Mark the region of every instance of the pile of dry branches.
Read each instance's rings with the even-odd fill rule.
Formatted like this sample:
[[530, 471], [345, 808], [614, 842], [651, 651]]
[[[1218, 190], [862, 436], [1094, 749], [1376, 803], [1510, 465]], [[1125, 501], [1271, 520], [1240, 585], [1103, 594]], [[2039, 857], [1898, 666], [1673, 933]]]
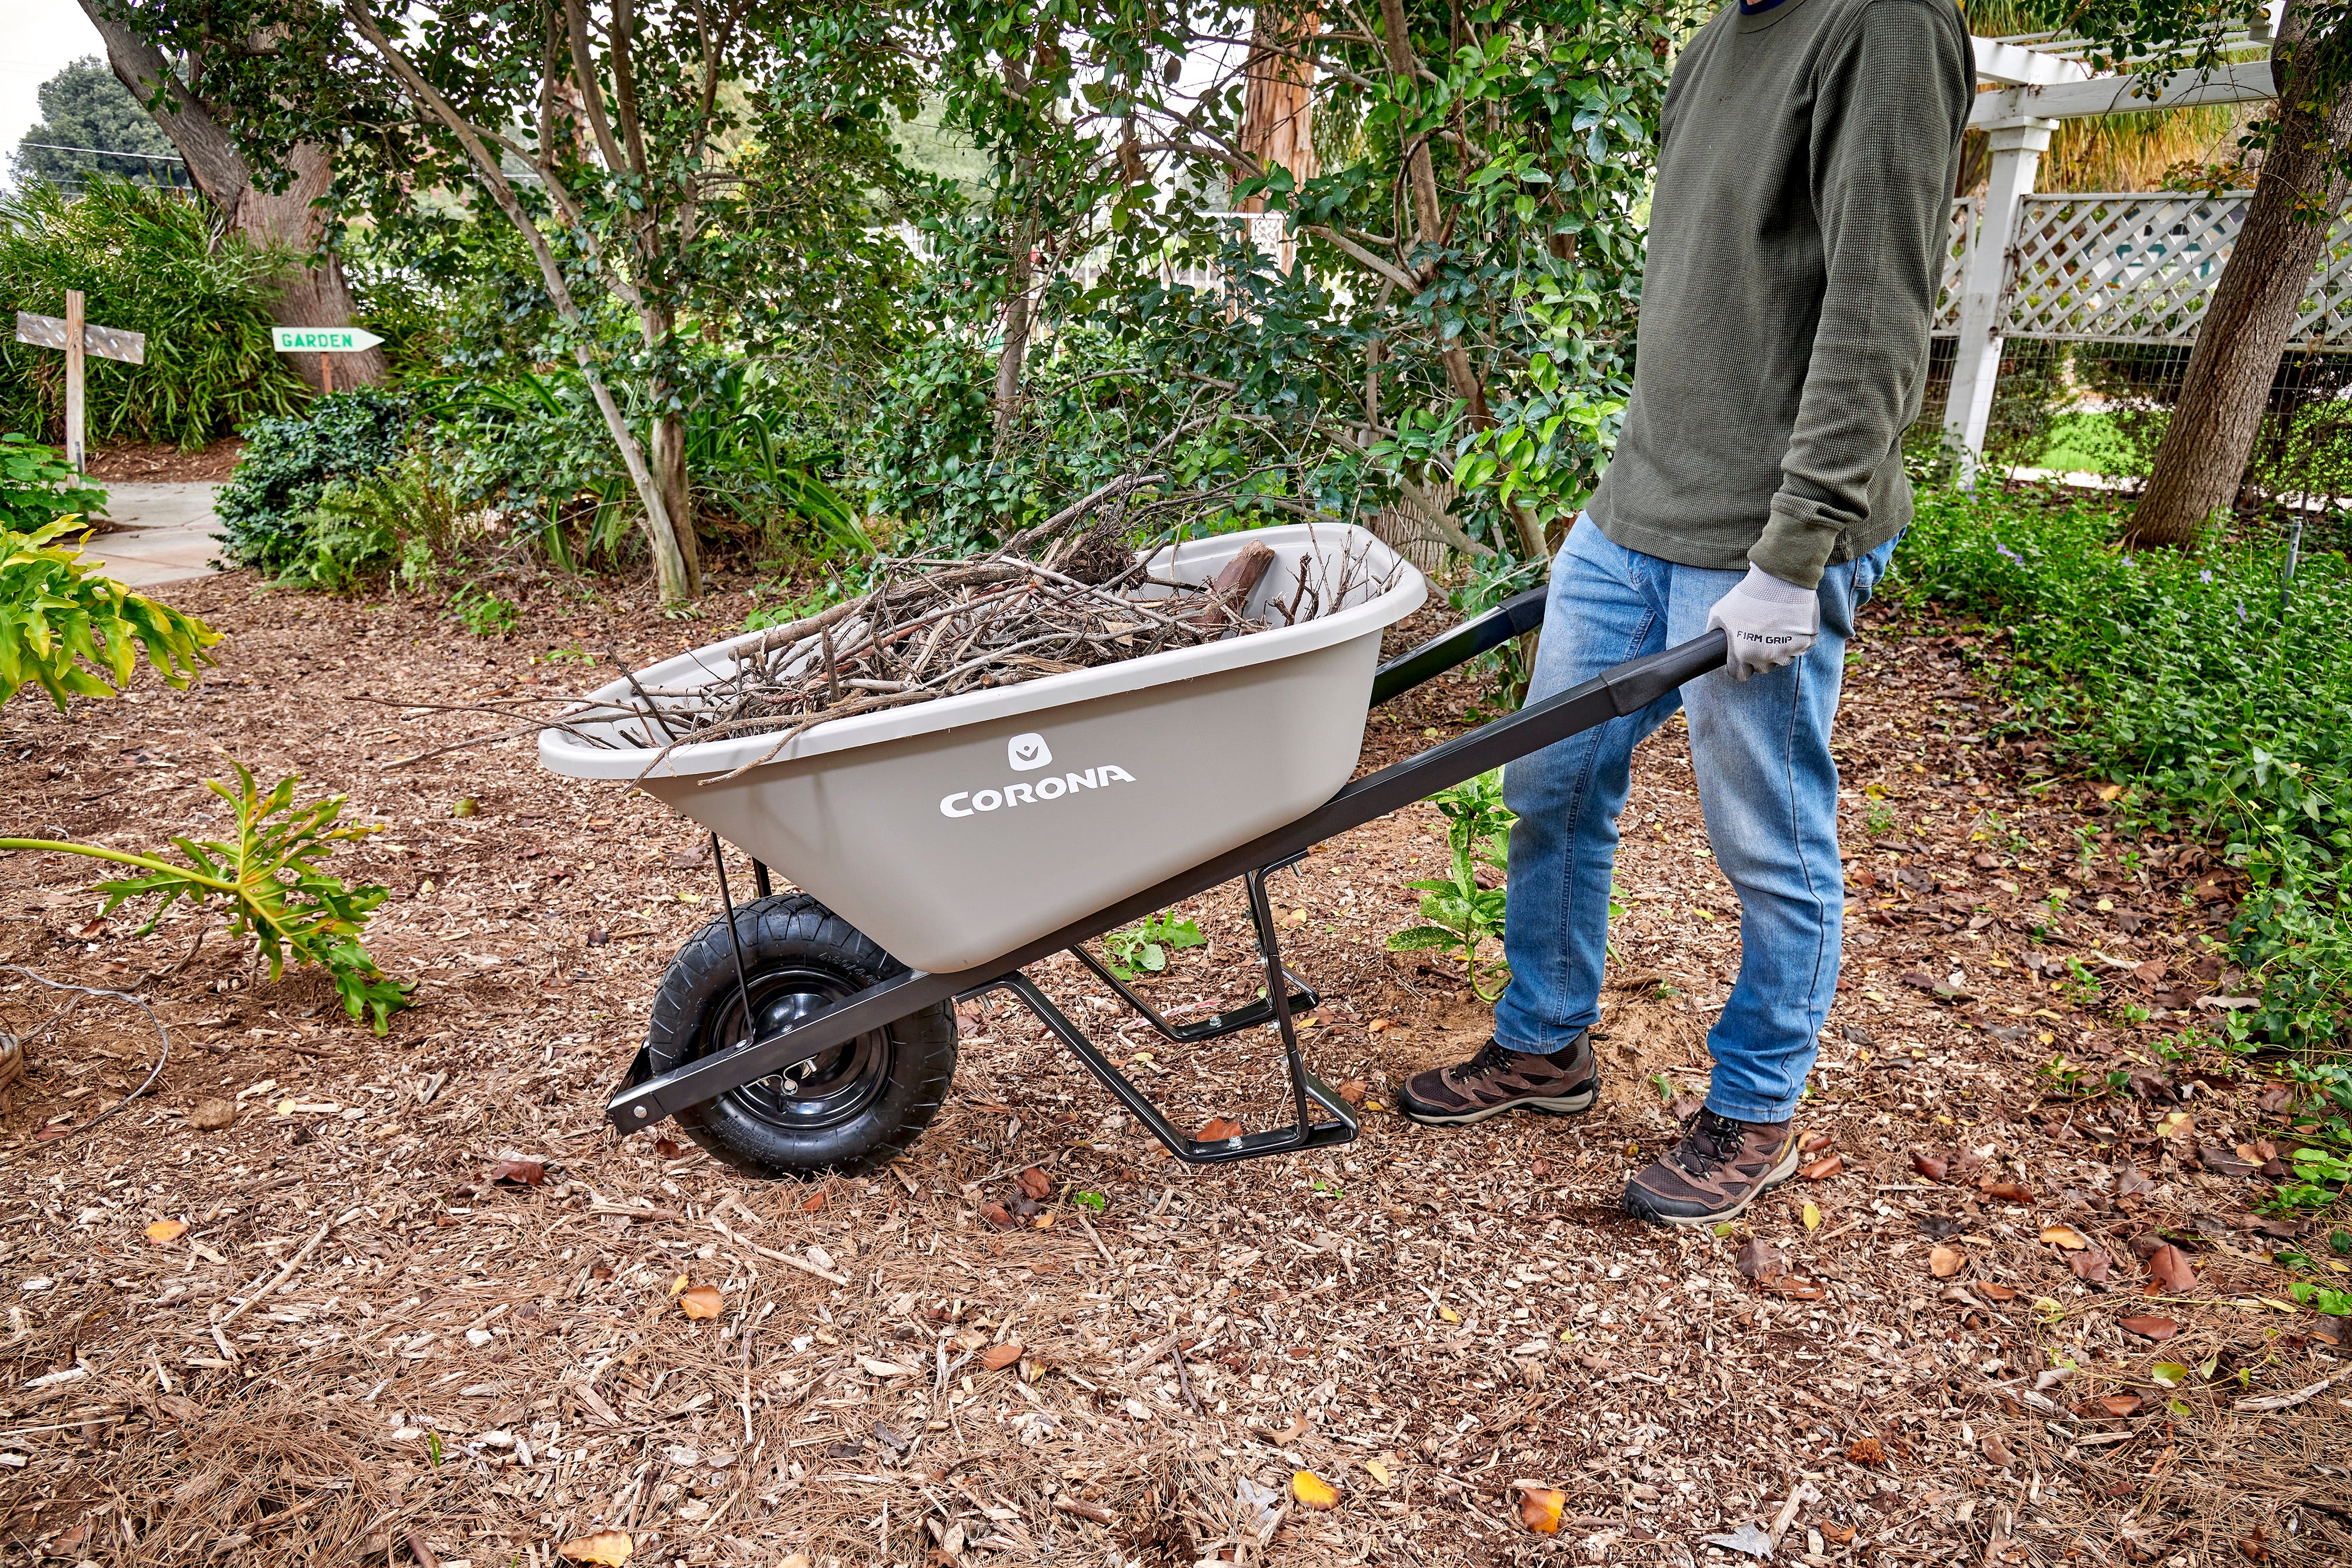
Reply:
[[647, 687], [631, 679], [632, 699], [565, 714], [571, 732], [610, 746], [610, 736], [571, 727], [624, 716], [635, 718], [644, 744], [660, 748], [750, 733], [781, 733], [761, 761], [817, 723], [1171, 651], [1307, 620], [1339, 607], [1359, 586], [1363, 565], [1350, 553], [1336, 582], [1302, 559], [1296, 584], [1277, 583], [1257, 616], [1246, 610], [1277, 557], [1265, 544], [1249, 544], [1205, 584], [1150, 575], [1150, 552], [1130, 549], [1131, 521], [1120, 507], [1088, 528], [1070, 527], [1100, 506], [1109, 486], [983, 557], [959, 560], [916, 557], [884, 559], [870, 590], [809, 616], [746, 636], [726, 649], [733, 665], [692, 686]]

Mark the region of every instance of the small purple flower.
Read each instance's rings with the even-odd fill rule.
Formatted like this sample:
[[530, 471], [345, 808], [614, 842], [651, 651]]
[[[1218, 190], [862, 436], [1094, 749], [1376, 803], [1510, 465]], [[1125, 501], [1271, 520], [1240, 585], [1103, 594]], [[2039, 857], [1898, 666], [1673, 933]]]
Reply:
[[2011, 550], [2006, 546], [1996, 541], [1996, 550], [2000, 556], [2012, 562], [2022, 564], [2022, 558]]
[[2214, 580], [2212, 571], [2209, 569], [2200, 570], [2200, 583], [2210, 584]]
[[2248, 617], [2243, 600], [2239, 600], [2236, 605], [2236, 612], [2238, 618], [2242, 624], [2247, 622]]

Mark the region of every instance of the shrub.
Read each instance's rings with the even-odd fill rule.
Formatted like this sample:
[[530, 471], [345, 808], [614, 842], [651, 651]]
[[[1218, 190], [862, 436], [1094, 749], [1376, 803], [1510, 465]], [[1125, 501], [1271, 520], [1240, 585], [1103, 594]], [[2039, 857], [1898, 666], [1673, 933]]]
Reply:
[[107, 498], [104, 490], [85, 485], [58, 453], [18, 434], [0, 434], [0, 530], [26, 535], [62, 517], [89, 515], [103, 508]]
[[[62, 316], [67, 289], [82, 290], [90, 321], [145, 333], [145, 362], [140, 366], [93, 358], [88, 361], [86, 428], [93, 444], [129, 438], [197, 446], [247, 421], [293, 413], [309, 393], [271, 344], [268, 304], [277, 294], [286, 260], [230, 236], [194, 195], [96, 174], [78, 199], [49, 184], [32, 184], [0, 201], [0, 292], [14, 308]], [[43, 433], [61, 429], [64, 356], [57, 350], [16, 341], [9, 333], [0, 340], [0, 427]]]
[[403, 589], [420, 590], [437, 580], [444, 562], [454, 559], [466, 533], [465, 517], [446, 480], [441, 465], [425, 452], [410, 451], [388, 466], [352, 478], [328, 481], [316, 506], [288, 521], [302, 540], [299, 553], [279, 571], [278, 580], [285, 585], [350, 593], [374, 579], [392, 576]]
[[215, 508], [224, 526], [224, 554], [237, 564], [278, 571], [298, 565], [308, 549], [306, 515], [316, 512], [331, 483], [355, 481], [379, 473], [398, 459], [412, 423], [412, 404], [405, 394], [379, 388], [362, 388], [317, 399], [306, 414], [275, 417], [255, 423], [242, 431], [247, 441], [230, 482], [216, 494]]

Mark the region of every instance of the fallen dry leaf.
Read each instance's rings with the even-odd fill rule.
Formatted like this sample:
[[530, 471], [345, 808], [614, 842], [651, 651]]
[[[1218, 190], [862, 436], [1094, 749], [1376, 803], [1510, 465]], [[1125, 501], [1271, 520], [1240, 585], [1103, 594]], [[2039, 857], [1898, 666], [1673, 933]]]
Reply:
[[813, 1568], [812, 1560], [806, 1552], [796, 1552], [784, 1558], [778, 1568]]
[[188, 1110], [184, 1119], [186, 1125], [198, 1130], [222, 1130], [232, 1124], [236, 1118], [236, 1108], [232, 1102], [223, 1098], [208, 1097], [198, 1101]]
[[1987, 1196], [2007, 1202], [2030, 1205], [2035, 1201], [2032, 1192], [2019, 1183], [2009, 1181], [1988, 1181], [1980, 1184], [1980, 1188]]
[[2170, 1339], [2178, 1333], [2178, 1322], [2169, 1317], [2147, 1315], [2121, 1318], [2118, 1325], [2131, 1333], [2151, 1341], [2159, 1342]]
[[1386, 1488], [1391, 1484], [1391, 1477], [1385, 1465], [1380, 1459], [1368, 1459], [1363, 1462], [1363, 1469], [1378, 1487]]
[[698, 1321], [715, 1319], [722, 1313], [722, 1298], [718, 1287], [706, 1284], [690, 1288], [678, 1295], [678, 1304], [688, 1318]]
[[546, 1176], [542, 1162], [513, 1158], [496, 1161], [488, 1170], [485, 1179], [534, 1186], [543, 1185]]
[[2107, 1253], [2095, 1248], [2068, 1254], [2067, 1260], [2071, 1270], [2080, 1279], [2088, 1283], [2098, 1284], [2106, 1282], [2109, 1277], [2110, 1264]]
[[1911, 1164], [1916, 1173], [1933, 1182], [1943, 1182], [1948, 1179], [1949, 1172], [1949, 1163], [1943, 1159], [1915, 1153], [1911, 1157]]
[[1339, 1086], [1339, 1094], [1343, 1102], [1352, 1107], [1360, 1108], [1363, 1105], [1368, 1091], [1368, 1085], [1365, 1081], [1350, 1079], [1344, 1082]]
[[1559, 1530], [1567, 1500], [1565, 1493], [1558, 1490], [1526, 1487], [1522, 1493], [1519, 1511], [1523, 1524], [1535, 1533], [1554, 1534]]
[[1788, 1299], [1806, 1301], [1824, 1300], [1827, 1289], [1820, 1282], [1793, 1276], [1782, 1275], [1762, 1281], [1763, 1287], [1773, 1293]]
[[1979, 1281], [1976, 1282], [1976, 1289], [1986, 1297], [1996, 1301], [2006, 1301], [2017, 1299], [2020, 1293], [2017, 1290], [1995, 1282]]
[[2158, 1249], [2147, 1261], [2148, 1275], [2172, 1294], [2185, 1294], [2200, 1289], [2200, 1280], [2186, 1257], [2175, 1245], [2166, 1244]]
[[1736, 1257], [1736, 1265], [1742, 1275], [1751, 1280], [1759, 1281], [1775, 1277], [1786, 1271], [1786, 1257], [1777, 1247], [1760, 1238], [1750, 1240], [1742, 1247]]
[[1833, 1544], [1843, 1544], [1853, 1542], [1857, 1532], [1855, 1527], [1829, 1520], [1821, 1520], [1818, 1526], [1826, 1541]]
[[1015, 1228], [1015, 1221], [1004, 1206], [992, 1202], [982, 1204], [981, 1210], [982, 1217], [998, 1230], [1008, 1231]]
[[1996, 1434], [1986, 1432], [1979, 1440], [1979, 1447], [1988, 1461], [1997, 1469], [2007, 1469], [2013, 1464], [2013, 1458]]
[[1875, 1437], [1864, 1437], [1853, 1442], [1845, 1451], [1845, 1457], [1853, 1462], [1864, 1467], [1874, 1467], [1885, 1464], [1885, 1453], [1881, 1440]]
[[1815, 1130], [1804, 1134], [1800, 1141], [1800, 1152], [1806, 1154], [1817, 1154], [1829, 1148], [1833, 1141], [1832, 1134], [1822, 1131]]
[[1801, 1166], [1798, 1173], [1804, 1179], [1813, 1181], [1825, 1180], [1841, 1173], [1843, 1169], [1842, 1155], [1832, 1154]]
[[992, 1345], [983, 1351], [980, 1358], [982, 1365], [989, 1371], [1002, 1370], [1018, 1361], [1024, 1351], [1023, 1344], [1008, 1342]]
[[2090, 1246], [2088, 1239], [2072, 1227], [2060, 1223], [2053, 1223], [2043, 1227], [2039, 1236], [2042, 1242], [2073, 1250], [2083, 1250]]
[[826, 1201], [826, 1195], [822, 1189], [814, 1193], [799, 1205], [801, 1212], [814, 1214], [824, 1208]]
[[1054, 1187], [1051, 1178], [1034, 1166], [1023, 1169], [1017, 1178], [1017, 1184], [1022, 1193], [1034, 1202], [1045, 1202], [1050, 1196]]
[[622, 1568], [633, 1550], [632, 1537], [620, 1531], [605, 1531], [564, 1543], [557, 1548], [558, 1554], [574, 1563], [598, 1564], [605, 1568]]
[[1312, 1511], [1328, 1511], [1338, 1506], [1340, 1499], [1337, 1489], [1310, 1471], [1301, 1469], [1294, 1472], [1291, 1482], [1291, 1490], [1294, 1499], [1303, 1507]]
[[2108, 1415], [2118, 1417], [2127, 1416], [2135, 1413], [2142, 1403], [2141, 1396], [2132, 1394], [2119, 1394], [2102, 1397], [2098, 1402]]
[[676, 1160], [683, 1155], [683, 1146], [674, 1139], [665, 1135], [655, 1138], [654, 1148], [658, 1156], [666, 1161]]
[[1217, 1142], [1242, 1135], [1244, 1130], [1239, 1124], [1221, 1116], [1212, 1118], [1200, 1128], [1195, 1136], [1197, 1142]]
[[1929, 1260], [1931, 1270], [1936, 1278], [1948, 1279], [1955, 1277], [1968, 1263], [1967, 1254], [1959, 1249], [1945, 1245], [1937, 1245], [1931, 1251]]
[[188, 1227], [185, 1222], [175, 1219], [161, 1219], [148, 1225], [143, 1232], [151, 1241], [160, 1246], [169, 1244], [186, 1233]]

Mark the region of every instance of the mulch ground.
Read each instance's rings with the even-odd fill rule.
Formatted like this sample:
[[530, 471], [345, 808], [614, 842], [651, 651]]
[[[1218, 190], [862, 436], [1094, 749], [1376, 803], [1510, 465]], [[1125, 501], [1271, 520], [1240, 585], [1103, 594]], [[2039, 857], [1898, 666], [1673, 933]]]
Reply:
[[[2261, 1216], [2280, 1091], [2162, 1048], [2237, 995], [2217, 950], [2236, 884], [2204, 847], [2124, 836], [2095, 789], [2000, 741], [1974, 668], [1999, 652], [1935, 624], [1875, 617], [1858, 644], [1841, 731], [1851, 890], [1846, 969], [1805, 1113], [1809, 1170], [1722, 1237], [1631, 1226], [1614, 1202], [1706, 1082], [1705, 1030], [1736, 971], [1737, 904], [1709, 860], [1679, 723], [1643, 746], [1624, 830], [1603, 1103], [1586, 1117], [1425, 1131], [1389, 1109], [1404, 1075], [1474, 1051], [1489, 1024], [1455, 964], [1383, 949], [1444, 852], [1437, 813], [1422, 806], [1328, 843], [1273, 883], [1292, 964], [1325, 998], [1304, 1038], [1317, 1069], [1365, 1098], [1365, 1134], [1330, 1155], [1192, 1171], [1169, 1159], [1022, 1013], [968, 1009], [954, 1095], [911, 1155], [873, 1179], [758, 1185], [662, 1136], [616, 1136], [600, 1116], [669, 956], [717, 907], [698, 832], [642, 796], [546, 776], [520, 741], [387, 769], [485, 721], [356, 699], [454, 701], [590, 681], [719, 634], [746, 602], [722, 592], [698, 623], [552, 581], [535, 588], [511, 639], [477, 640], [420, 601], [298, 596], [236, 573], [170, 591], [229, 636], [201, 684], [52, 711], [22, 695], [0, 716], [6, 831], [134, 848], [222, 831], [217, 747], [387, 829], [333, 864], [393, 890], [367, 941], [415, 997], [381, 1041], [346, 1019], [316, 973], [257, 977], [217, 930], [186, 960], [197, 917], [94, 919], [93, 862], [27, 852], [0, 861], [0, 958], [49, 979], [138, 993], [171, 1031], [171, 1058], [151, 1092], [87, 1133], [77, 1128], [142, 1084], [158, 1040], [137, 1009], [0, 972], [0, 1021], [30, 1058], [0, 1107], [0, 1552], [96, 1564], [368, 1563], [549, 1568], [560, 1544], [623, 1531], [637, 1563], [2328, 1563], [2352, 1559], [2345, 1325], [2294, 1307], [2273, 1250], [2325, 1248], [2326, 1229]], [[1185, 1124], [1281, 1123], [1277, 1054], [1265, 1033], [1192, 1051], [1154, 1043], [1066, 959], [1034, 972]], [[1210, 936], [1147, 987], [1167, 1009], [1246, 999], [1256, 988], [1241, 903], [1230, 889], [1185, 906]], [[1368, 767], [1461, 730], [1480, 692], [1454, 680], [1374, 716]], [[1557, 1535], [1520, 1522], [1528, 1489], [1562, 1493]], [[1302, 1469], [1339, 1489], [1328, 1511], [1291, 1500]], [[708, 1284], [719, 1315], [691, 1320], [680, 1301]], [[505, 1160], [537, 1162], [540, 1181], [492, 1179]]]
[[226, 483], [245, 445], [242, 438], [230, 435], [188, 451], [170, 443], [127, 444], [111, 446], [91, 454], [86, 471], [89, 478], [101, 484], [187, 482]]

